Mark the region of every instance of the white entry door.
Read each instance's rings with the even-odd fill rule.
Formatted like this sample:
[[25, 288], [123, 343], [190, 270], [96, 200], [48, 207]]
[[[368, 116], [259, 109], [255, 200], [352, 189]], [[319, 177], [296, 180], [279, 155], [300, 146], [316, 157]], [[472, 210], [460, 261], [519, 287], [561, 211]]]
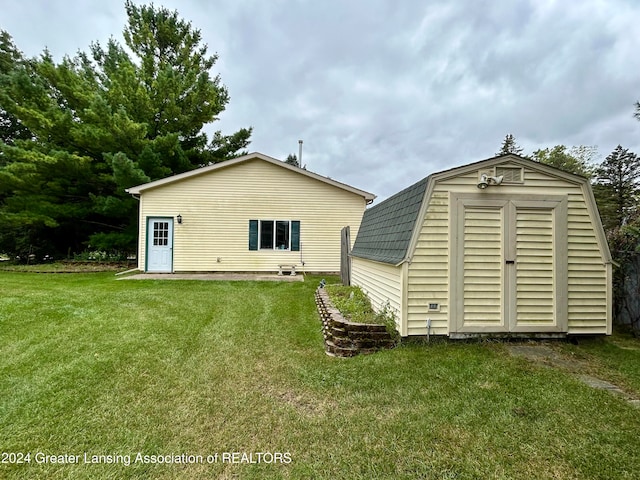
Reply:
[[147, 222], [147, 272], [168, 273], [172, 272], [173, 256], [172, 257], [173, 245], [173, 218], [149, 218]]
[[473, 196], [457, 198], [455, 211], [457, 217], [452, 228], [455, 250], [452, 257], [452, 331], [461, 333], [520, 332], [566, 332], [567, 255], [566, 250], [566, 200], [558, 198], [482, 196]]

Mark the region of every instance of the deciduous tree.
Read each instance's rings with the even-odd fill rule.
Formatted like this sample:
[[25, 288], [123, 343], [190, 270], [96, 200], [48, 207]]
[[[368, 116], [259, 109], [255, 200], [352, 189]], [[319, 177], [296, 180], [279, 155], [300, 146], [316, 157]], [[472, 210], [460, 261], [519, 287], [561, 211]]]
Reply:
[[569, 149], [563, 145], [557, 145], [551, 148], [539, 149], [533, 152], [532, 159], [541, 163], [555, 167], [564, 171], [582, 176], [589, 179], [592, 177], [594, 168], [593, 162], [597, 154], [597, 148], [590, 146], [574, 146]]

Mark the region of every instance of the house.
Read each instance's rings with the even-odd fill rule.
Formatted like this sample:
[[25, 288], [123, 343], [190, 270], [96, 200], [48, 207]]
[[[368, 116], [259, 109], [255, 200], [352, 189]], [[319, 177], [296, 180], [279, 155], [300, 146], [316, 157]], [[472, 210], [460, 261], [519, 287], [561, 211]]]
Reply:
[[369, 193], [259, 153], [253, 153], [240, 157], [127, 189], [129, 193], [140, 200], [138, 268], [146, 272], [187, 272], [210, 271], [233, 272], [276, 272], [283, 268], [309, 272], [335, 272], [340, 271], [341, 229], [348, 225], [352, 232], [357, 232], [366, 206], [376, 197]]
[[352, 283], [359, 286], [368, 294], [376, 308], [390, 307], [396, 314], [397, 327], [402, 336], [442, 335], [457, 338], [483, 334], [496, 335], [559, 336], [585, 334], [610, 334], [612, 326], [612, 265], [610, 253], [589, 182], [584, 178], [514, 155], [504, 155], [433, 174], [380, 203], [366, 210], [352, 251]]

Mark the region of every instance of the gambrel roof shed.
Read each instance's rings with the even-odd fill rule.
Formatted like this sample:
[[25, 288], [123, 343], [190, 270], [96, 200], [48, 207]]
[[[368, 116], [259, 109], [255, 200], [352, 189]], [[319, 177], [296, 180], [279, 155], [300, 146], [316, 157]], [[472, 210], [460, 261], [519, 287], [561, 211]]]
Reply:
[[352, 252], [352, 282], [363, 287], [377, 307], [390, 306], [396, 313], [401, 335], [441, 334], [461, 337], [478, 334], [529, 334], [560, 335], [584, 333], [611, 333], [611, 257], [589, 182], [584, 178], [514, 155], [504, 155], [480, 161], [430, 175], [377, 205], [366, 210]]

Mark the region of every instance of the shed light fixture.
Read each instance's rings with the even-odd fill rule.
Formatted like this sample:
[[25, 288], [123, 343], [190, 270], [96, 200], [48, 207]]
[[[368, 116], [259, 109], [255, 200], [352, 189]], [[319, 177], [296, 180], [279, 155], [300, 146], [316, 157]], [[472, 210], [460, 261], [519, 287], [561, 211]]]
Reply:
[[503, 176], [489, 176], [486, 174], [482, 174], [478, 183], [477, 187], [482, 190], [486, 189], [489, 185], [501, 185], [503, 178]]
[[177, 222], [178, 224], [182, 224], [182, 215], [180, 214], [178, 214], [176, 218], [177, 218]]

